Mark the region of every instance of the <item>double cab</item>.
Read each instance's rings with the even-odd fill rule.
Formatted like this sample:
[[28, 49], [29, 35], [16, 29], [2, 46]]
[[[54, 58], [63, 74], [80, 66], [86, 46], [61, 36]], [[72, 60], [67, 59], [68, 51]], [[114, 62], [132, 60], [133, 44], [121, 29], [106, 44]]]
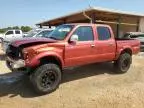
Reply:
[[32, 83], [36, 91], [43, 94], [52, 92], [58, 87], [61, 81], [62, 74], [62, 70], [65, 68], [94, 63], [101, 62], [105, 62], [112, 61], [115, 69], [115, 72], [119, 73], [123, 73], [128, 71], [132, 62], [132, 55], [137, 54], [140, 50], [140, 41], [133, 39], [123, 39], [115, 38], [112, 30], [110, 26], [106, 25], [92, 24], [88, 24], [75, 23], [71, 24], [64, 24], [59, 26], [46, 37], [44, 38], [35, 38], [19, 40], [12, 42], [8, 47], [6, 52], [7, 56], [6, 64], [11, 70], [22, 69], [26, 69], [29, 73], [30, 80]]

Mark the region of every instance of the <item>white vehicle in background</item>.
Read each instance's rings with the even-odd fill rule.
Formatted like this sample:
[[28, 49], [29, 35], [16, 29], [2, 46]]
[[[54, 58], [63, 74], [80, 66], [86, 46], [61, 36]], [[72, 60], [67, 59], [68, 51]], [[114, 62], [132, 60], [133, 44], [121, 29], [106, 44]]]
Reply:
[[0, 41], [1, 43], [4, 35], [4, 34], [0, 34]]
[[53, 29], [34, 29], [29, 32], [28, 33], [28, 34], [24, 36], [24, 38], [33, 37], [46, 37], [50, 34], [49, 33], [53, 31]]
[[4, 51], [5, 52], [9, 44], [13, 41], [18, 40], [22, 40], [26, 38], [33, 38], [42, 37], [46, 37], [50, 34], [49, 33], [53, 31], [53, 29], [34, 29], [30, 31], [30, 33], [29, 31], [27, 35], [23, 35], [23, 36], [19, 38], [15, 38], [11, 39], [12, 40], [6, 39], [2, 40], [2, 44], [1, 44], [3, 52]]
[[8, 30], [8, 32], [7, 30], [1, 38], [1, 40], [6, 41], [4, 40], [8, 41], [11, 41], [17, 39], [19, 39], [23, 37], [23, 34], [21, 30]]

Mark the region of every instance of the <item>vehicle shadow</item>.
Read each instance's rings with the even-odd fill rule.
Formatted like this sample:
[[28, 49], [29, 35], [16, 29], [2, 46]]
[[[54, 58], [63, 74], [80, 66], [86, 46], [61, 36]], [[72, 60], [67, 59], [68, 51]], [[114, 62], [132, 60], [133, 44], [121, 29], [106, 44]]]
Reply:
[[[9, 96], [9, 98], [12, 98], [19, 95], [20, 96], [24, 98], [31, 98], [41, 96], [37, 94], [34, 91], [33, 87], [30, 82], [28, 76], [24, 73], [26, 72], [11, 72], [9, 73], [1, 74], [0, 77], [0, 97], [7, 96]], [[110, 63], [103, 63], [99, 64], [95, 64], [87, 65], [79, 67], [72, 68], [66, 69], [63, 72], [62, 83], [66, 83], [72, 81], [80, 79], [97, 75], [106, 73], [111, 74], [113, 74], [112, 69], [112, 64]]]
[[107, 73], [108, 74], [114, 74], [113, 71], [113, 67], [112, 63], [94, 63], [96, 64], [91, 64], [83, 66], [77, 67], [66, 69], [63, 71], [62, 83], [66, 83], [72, 81], [84, 78], [93, 76]]

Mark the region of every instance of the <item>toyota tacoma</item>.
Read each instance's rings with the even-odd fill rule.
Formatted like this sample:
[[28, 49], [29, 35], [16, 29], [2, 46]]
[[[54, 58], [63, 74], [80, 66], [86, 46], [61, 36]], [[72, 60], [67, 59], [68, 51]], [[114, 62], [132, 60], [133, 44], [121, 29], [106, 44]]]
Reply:
[[74, 23], [72, 24], [64, 24], [59, 26], [46, 37], [44, 38], [35, 38], [19, 40], [12, 42], [8, 47], [6, 52], [7, 58], [6, 63], [9, 68], [13, 71], [19, 69], [19, 70], [24, 69], [29, 73], [30, 80], [32, 83], [36, 91], [43, 94], [52, 92], [58, 87], [61, 81], [62, 74], [62, 70], [65, 68], [83, 65], [93, 63], [102, 62], [106, 62], [110, 61], [114, 64], [115, 72], [120, 73], [124, 73], [128, 71], [132, 62], [132, 55], [139, 53], [140, 49], [140, 41], [133, 39], [116, 39], [110, 26], [101, 24], [88, 24]]

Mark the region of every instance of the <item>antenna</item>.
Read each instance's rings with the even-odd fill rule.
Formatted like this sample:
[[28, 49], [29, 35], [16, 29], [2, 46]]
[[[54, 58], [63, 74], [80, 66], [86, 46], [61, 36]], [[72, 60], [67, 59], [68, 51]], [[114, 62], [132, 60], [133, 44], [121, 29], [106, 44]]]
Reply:
[[88, 0], [88, 7], [91, 8], [92, 8], [91, 1], [92, 3], [92, 0]]
[[[90, 20], [90, 23], [92, 23], [92, 18], [86, 14], [85, 10], [84, 9], [83, 14], [86, 18]], [[86, 2], [88, 2], [88, 6], [91, 10], [92, 9], [91, 2], [93, 0], [89, 0]]]

